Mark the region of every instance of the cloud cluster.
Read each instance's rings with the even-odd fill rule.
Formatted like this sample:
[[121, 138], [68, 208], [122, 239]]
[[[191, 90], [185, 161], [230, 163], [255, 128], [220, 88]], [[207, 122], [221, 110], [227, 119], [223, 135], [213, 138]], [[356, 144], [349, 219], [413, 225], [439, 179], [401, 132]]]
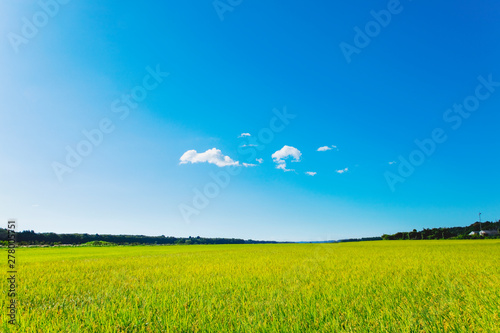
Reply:
[[[255, 161], [259, 164], [253, 163], [242, 163], [222, 154], [221, 150], [213, 148], [199, 154], [196, 150], [188, 150], [181, 156], [179, 164], [196, 163], [206, 163], [213, 164], [219, 167], [234, 166], [254, 167], [262, 164], [264, 160], [261, 158], [256, 158]], [[284, 147], [272, 154], [273, 161], [276, 165], [276, 169], [280, 169], [285, 172], [294, 171], [293, 169], [287, 169], [287, 161], [296, 162], [300, 162], [302, 154], [297, 148], [286, 145]], [[336, 149], [338, 148], [333, 145], [331, 146], [324, 146], [317, 149], [317, 151], [326, 151]], [[342, 174], [347, 172], [350, 170], [347, 168], [336, 170], [335, 173]], [[304, 173], [309, 176], [316, 176], [318, 172], [308, 171]], [[250, 136], [250, 133], [242, 133], [239, 137]], [[390, 165], [395, 162], [389, 162]]]
[[224, 156], [220, 149], [213, 148], [208, 150], [203, 153], [199, 153], [195, 150], [189, 150], [182, 155], [180, 159], [180, 164], [195, 163], [204, 163], [204, 162], [217, 165], [219, 167], [232, 166], [236, 166], [240, 165], [238, 161], [234, 161], [228, 156]]
[[281, 169], [286, 172], [289, 171], [294, 171], [291, 169], [287, 169], [286, 166], [286, 162], [285, 160], [289, 157], [293, 157], [292, 162], [299, 162], [302, 154], [299, 150], [291, 146], [286, 145], [281, 149], [272, 154], [273, 161], [277, 164], [276, 168]]
[[240, 138], [245, 137], [249, 137], [252, 135], [249, 133], [242, 133], [237, 137]]

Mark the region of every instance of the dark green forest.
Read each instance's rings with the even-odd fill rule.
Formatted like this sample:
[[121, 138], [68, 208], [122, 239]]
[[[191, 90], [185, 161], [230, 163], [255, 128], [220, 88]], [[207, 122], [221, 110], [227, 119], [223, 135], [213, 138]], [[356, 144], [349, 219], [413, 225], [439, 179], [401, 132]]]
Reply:
[[436, 228], [428, 229], [424, 229], [420, 231], [414, 230], [410, 232], [399, 232], [392, 235], [385, 234], [381, 236], [383, 240], [415, 240], [438, 239], [470, 239], [493, 238], [500, 238], [499, 236], [492, 236], [468, 235], [473, 231], [478, 232], [482, 230], [498, 230], [500, 227], [500, 220], [496, 222], [476, 222], [466, 227]]
[[[193, 237], [183, 238], [168, 236], [120, 235], [101, 234], [81, 234], [77, 233], [69, 234], [45, 233], [37, 233], [32, 230], [25, 230], [16, 234], [16, 241], [18, 245], [59, 245], [63, 244], [72, 245], [153, 245], [179, 245], [202, 244], [246, 244], [269, 243], [277, 243], [270, 241], [259, 241], [230, 238], [213, 238]], [[0, 238], [3, 245], [7, 245], [7, 230], [0, 228]]]

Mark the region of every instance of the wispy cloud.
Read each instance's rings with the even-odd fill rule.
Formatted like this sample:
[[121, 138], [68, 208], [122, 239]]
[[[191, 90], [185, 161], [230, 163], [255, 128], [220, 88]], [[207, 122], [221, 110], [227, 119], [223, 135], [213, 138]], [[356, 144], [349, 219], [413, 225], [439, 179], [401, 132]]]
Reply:
[[307, 171], [309, 172], [304, 172], [308, 175], [310, 176], [314, 176], [318, 173], [317, 172], [313, 172]]
[[245, 137], [249, 137], [252, 135], [249, 133], [242, 133], [237, 137], [240, 138]]
[[180, 164], [195, 163], [204, 163], [204, 162], [217, 165], [219, 167], [231, 166], [235, 166], [240, 165], [238, 161], [235, 161], [228, 156], [224, 156], [220, 149], [213, 148], [208, 150], [203, 153], [199, 153], [195, 150], [190, 150], [186, 152], [181, 156], [180, 160]]
[[241, 146], [239, 147], [256, 147], [259, 145], [255, 144], [245, 144]]
[[293, 147], [285, 145], [282, 149], [279, 150], [272, 154], [273, 161], [277, 164], [276, 168], [281, 169], [286, 172], [289, 171], [294, 171], [291, 169], [287, 169], [286, 167], [286, 163], [285, 159], [289, 157], [293, 157], [292, 162], [299, 162], [302, 154], [299, 150]]
[[337, 173], [342, 174], [348, 171], [348, 170], [347, 166], [346, 168], [338, 170], [336, 170]]
[[390, 165], [396, 164], [396, 161], [391, 161], [387, 163]]
[[333, 145], [331, 146], [323, 146], [318, 148], [317, 151], [321, 151], [319, 152], [325, 151], [334, 150], [332, 149], [338, 150], [337, 146]]
[[262, 164], [264, 160], [261, 158], [257, 158], [256, 161], [260, 164]]

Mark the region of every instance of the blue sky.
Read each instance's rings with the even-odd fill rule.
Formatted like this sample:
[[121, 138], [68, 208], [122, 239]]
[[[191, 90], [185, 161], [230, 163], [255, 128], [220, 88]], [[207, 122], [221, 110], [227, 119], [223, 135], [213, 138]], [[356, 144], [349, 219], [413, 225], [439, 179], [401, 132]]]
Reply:
[[267, 240], [320, 240], [370, 236], [415, 229], [471, 224], [481, 211], [483, 221], [500, 219], [499, 189], [500, 53], [500, 4], [493, 0], [441, 2], [426, 0], [321, 2], [317, 3], [264, 1], [138, 2], [126, 1], [3, 1], [0, 5], [0, 158], [0, 219], [17, 218], [20, 228], [42, 231], [251, 238]]

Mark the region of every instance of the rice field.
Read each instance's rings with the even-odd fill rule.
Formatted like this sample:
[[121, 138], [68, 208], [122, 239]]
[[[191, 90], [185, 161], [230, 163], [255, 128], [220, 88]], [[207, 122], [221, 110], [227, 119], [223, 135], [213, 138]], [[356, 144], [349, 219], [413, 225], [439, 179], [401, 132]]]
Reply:
[[[4, 310], [0, 318], [0, 331], [5, 332], [297, 332], [500, 332], [500, 240], [455, 241], [386, 241], [332, 244], [215, 245], [172, 246], [23, 248], [17, 249], [18, 271], [17, 277], [18, 305], [17, 326], [9, 325]], [[1, 302], [2, 310], [7, 308], [7, 283]]]

